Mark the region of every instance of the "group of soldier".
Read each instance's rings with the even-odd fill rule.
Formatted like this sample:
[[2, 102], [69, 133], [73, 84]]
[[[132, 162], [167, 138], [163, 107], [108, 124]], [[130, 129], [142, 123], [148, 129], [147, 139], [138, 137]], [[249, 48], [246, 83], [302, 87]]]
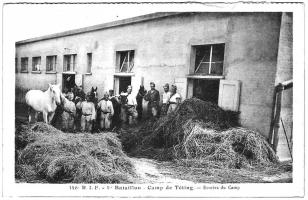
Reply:
[[168, 83], [163, 86], [164, 90], [162, 97], [157, 89], [155, 89], [155, 83], [151, 82], [149, 91], [145, 90], [144, 86], [141, 86], [136, 97], [132, 93], [133, 89], [131, 85], [128, 86], [126, 91], [121, 92], [120, 95], [115, 96], [113, 90], [109, 90], [108, 92], [104, 93], [103, 98], [99, 100], [95, 98], [91, 92], [86, 94], [82, 93], [81, 88], [74, 92], [68, 92], [61, 95], [61, 128], [64, 131], [71, 131], [93, 132], [95, 129], [99, 131], [115, 129], [124, 124], [132, 125], [143, 119], [142, 112], [143, 114], [143, 99], [147, 102], [147, 117], [156, 119], [174, 111], [181, 101], [181, 97], [179, 93], [177, 93], [177, 87], [172, 84], [170, 89]]

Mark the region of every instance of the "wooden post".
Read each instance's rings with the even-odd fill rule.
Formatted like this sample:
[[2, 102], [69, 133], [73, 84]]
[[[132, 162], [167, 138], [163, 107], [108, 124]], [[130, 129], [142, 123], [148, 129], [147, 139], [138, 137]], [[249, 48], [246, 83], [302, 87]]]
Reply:
[[277, 89], [275, 86], [274, 92], [272, 106], [271, 121], [270, 125], [270, 129], [268, 138], [268, 142], [269, 144], [273, 145], [273, 135], [274, 121], [276, 106]]
[[275, 115], [274, 124], [274, 132], [273, 147], [275, 152], [277, 152], [277, 149], [279, 137], [278, 131], [279, 129], [281, 107], [282, 91], [283, 87], [280, 83], [277, 88], [277, 103]]

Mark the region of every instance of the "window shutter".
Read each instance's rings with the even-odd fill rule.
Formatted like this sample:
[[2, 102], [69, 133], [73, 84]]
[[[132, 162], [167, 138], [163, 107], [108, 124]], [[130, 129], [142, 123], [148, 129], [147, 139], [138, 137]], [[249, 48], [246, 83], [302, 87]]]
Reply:
[[220, 80], [219, 95], [218, 106], [226, 110], [238, 111], [239, 109], [240, 88], [240, 81], [234, 80], [236, 81], [226, 80]]
[[56, 84], [59, 84], [60, 82], [62, 88], [62, 73], [57, 73], [56, 76]]
[[70, 64], [70, 70], [68, 71], [74, 71], [75, 65], [74, 67], [75, 62], [74, 55], [71, 55]]
[[115, 96], [116, 95], [120, 95], [119, 86], [119, 77], [115, 77], [114, 80], [114, 89], [113, 87], [114, 91]]
[[83, 75], [81, 74], [76, 74], [75, 77], [75, 84], [78, 86], [82, 86], [83, 84]]

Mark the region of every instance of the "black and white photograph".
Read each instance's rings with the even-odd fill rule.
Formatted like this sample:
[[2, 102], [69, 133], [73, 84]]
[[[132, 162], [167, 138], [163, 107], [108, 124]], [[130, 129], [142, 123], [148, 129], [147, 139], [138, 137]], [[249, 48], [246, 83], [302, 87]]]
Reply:
[[[10, 153], [9, 182], [16, 187], [33, 187], [31, 195], [24, 189], [16, 197], [39, 196], [89, 196], [122, 197], [123, 192], [130, 192], [127, 197], [183, 197], [206, 197], [208, 191], [219, 197], [231, 195], [240, 196], [239, 191], [252, 185], [265, 188], [276, 187], [275, 194], [263, 192], [270, 197], [288, 196], [287, 188], [297, 188], [298, 195], [290, 191], [290, 195], [298, 197], [302, 195], [304, 172], [304, 55], [303, 51], [304, 35], [303, 3], [259, 4], [217, 4], [195, 3], [167, 5], [140, 3], [56, 3], [11, 3], [3, 4], [3, 60], [10, 60], [11, 66], [3, 65], [4, 70], [8, 68], [12, 76], [3, 75], [2, 92], [3, 126], [12, 127], [3, 132], [4, 137], [10, 137], [10, 147], [6, 147]], [[7, 152], [4, 148], [8, 140], [2, 139], [4, 165]], [[253, 197], [263, 196], [260, 190], [252, 192]], [[10, 112], [12, 117], [5, 117], [6, 109]], [[8, 57], [5, 53], [6, 48], [12, 52]], [[15, 196], [11, 188], [8, 196]], [[39, 191], [40, 186], [49, 192]], [[6, 30], [14, 30], [10, 36]], [[54, 185], [61, 194], [52, 189]], [[2, 177], [2, 188], [6, 184]], [[3, 178], [7, 172], [2, 170]]]

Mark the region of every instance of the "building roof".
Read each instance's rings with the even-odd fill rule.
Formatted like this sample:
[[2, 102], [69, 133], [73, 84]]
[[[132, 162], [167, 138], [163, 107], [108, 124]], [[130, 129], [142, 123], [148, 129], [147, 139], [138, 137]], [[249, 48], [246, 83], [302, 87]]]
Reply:
[[156, 19], [163, 18], [167, 17], [181, 14], [181, 12], [157, 12], [159, 13], [155, 13], [144, 15], [139, 16], [131, 18], [124, 19], [96, 25], [82, 28], [76, 29], [71, 30], [53, 34], [37, 37], [16, 42], [16, 45], [20, 45], [39, 41], [57, 38], [61, 37], [74, 35], [89, 32], [120, 26], [148, 21]]

